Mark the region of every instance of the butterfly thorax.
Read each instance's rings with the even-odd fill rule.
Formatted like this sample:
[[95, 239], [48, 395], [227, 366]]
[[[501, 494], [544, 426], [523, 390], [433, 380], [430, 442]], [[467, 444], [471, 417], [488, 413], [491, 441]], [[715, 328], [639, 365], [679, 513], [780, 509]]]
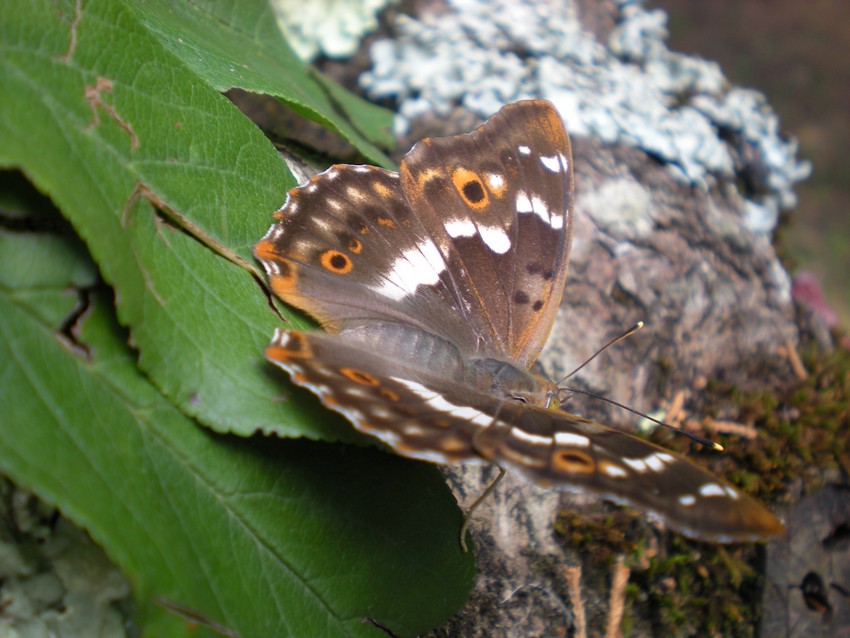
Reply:
[[477, 390], [503, 400], [517, 401], [541, 407], [548, 407], [554, 397], [557, 397], [557, 386], [546, 378], [529, 372], [500, 359], [490, 358], [474, 358], [466, 361], [464, 367], [464, 383]]

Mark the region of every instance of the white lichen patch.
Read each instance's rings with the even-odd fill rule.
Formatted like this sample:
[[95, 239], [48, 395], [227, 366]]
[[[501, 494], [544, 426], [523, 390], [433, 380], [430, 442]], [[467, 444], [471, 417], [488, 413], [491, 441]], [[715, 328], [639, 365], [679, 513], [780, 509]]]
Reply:
[[377, 17], [379, 13], [397, 0], [311, 0], [307, 2], [293, 2], [289, 0], [272, 0], [271, 5], [277, 19], [279, 28], [285, 35], [289, 44], [302, 60], [309, 61], [322, 54], [332, 58], [348, 58], [356, 52], [364, 35], [376, 29], [378, 25]]
[[717, 64], [667, 50], [666, 14], [658, 10], [647, 11], [635, 0], [619, 0], [619, 22], [604, 43], [580, 27], [573, 2], [518, 2], [514, 0], [445, 0], [450, 10], [421, 21], [401, 16], [396, 24], [397, 38], [375, 42], [371, 50], [373, 68], [360, 79], [367, 92], [375, 98], [395, 97], [399, 102], [396, 132], [405, 133], [410, 120], [427, 111], [446, 116], [457, 103], [485, 118], [506, 103], [531, 96], [554, 101], [573, 136], [594, 136], [604, 141], [637, 147], [664, 161], [679, 180], [704, 187], [710, 175], [733, 176], [736, 170], [733, 150], [718, 132], [731, 132], [748, 147], [766, 175], [767, 192], [748, 202], [744, 222], [754, 232], [769, 233], [774, 226], [779, 208], [794, 206], [793, 184], [809, 175], [809, 164], [796, 159], [797, 143], [780, 138], [778, 119], [759, 92], [730, 87]]
[[623, 178], [610, 180], [580, 197], [577, 203], [577, 208], [584, 211], [592, 217], [595, 223], [617, 238], [633, 240], [649, 236], [653, 230], [654, 224], [652, 217], [652, 204], [650, 192], [634, 179]]

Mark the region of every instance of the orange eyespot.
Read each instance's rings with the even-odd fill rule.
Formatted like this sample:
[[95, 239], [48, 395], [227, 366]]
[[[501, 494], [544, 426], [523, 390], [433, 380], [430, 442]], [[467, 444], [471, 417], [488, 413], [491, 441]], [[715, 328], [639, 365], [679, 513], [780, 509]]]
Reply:
[[380, 386], [380, 381], [371, 375], [363, 371], [351, 368], [341, 368], [338, 372], [351, 381], [360, 385], [376, 386]]
[[378, 394], [383, 398], [389, 402], [394, 403], [399, 401], [399, 395], [393, 391], [386, 388], [378, 388]]
[[328, 270], [340, 274], [348, 274], [353, 268], [353, 261], [346, 255], [338, 250], [330, 249], [322, 253], [320, 260], [321, 265]]
[[456, 168], [452, 174], [452, 181], [456, 189], [466, 204], [472, 208], [477, 209], [481, 209], [486, 208], [489, 204], [489, 196], [485, 187], [478, 173], [464, 168]]
[[552, 458], [552, 463], [555, 468], [564, 472], [573, 473], [589, 474], [595, 471], [595, 463], [589, 456], [583, 453], [575, 451], [562, 451], [554, 454]]

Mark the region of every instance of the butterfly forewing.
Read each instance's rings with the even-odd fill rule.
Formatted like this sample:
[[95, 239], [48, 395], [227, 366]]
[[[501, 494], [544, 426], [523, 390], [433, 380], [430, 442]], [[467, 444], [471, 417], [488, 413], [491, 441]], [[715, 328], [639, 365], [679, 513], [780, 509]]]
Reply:
[[[326, 406], [344, 415], [359, 430], [383, 441], [401, 455], [437, 463], [492, 462], [519, 472], [541, 485], [593, 494], [658, 515], [671, 527], [687, 535], [720, 542], [753, 540], [782, 531], [778, 520], [753, 499], [681, 457], [634, 436], [567, 413], [497, 399], [458, 383], [464, 364], [451, 344], [407, 328], [387, 325], [358, 343], [337, 335], [279, 330], [266, 354], [271, 361], [288, 372], [295, 382], [317, 394]], [[408, 362], [426, 354], [433, 359], [419, 366]], [[396, 354], [404, 348], [411, 359], [400, 363]], [[370, 340], [374, 348], [363, 347]]]
[[453, 284], [466, 304], [463, 320], [481, 338], [474, 354], [504, 359], [526, 368], [534, 362], [550, 331], [560, 300], [567, 271], [572, 231], [573, 185], [570, 142], [557, 112], [547, 102], [524, 102], [507, 106], [471, 134], [454, 137], [422, 140], [403, 158], [400, 175], [403, 190], [448, 262]]
[[783, 528], [777, 518], [751, 497], [715, 477], [695, 464], [647, 441], [569, 413], [504, 402], [498, 409], [498, 421], [475, 439], [477, 453], [502, 466], [508, 466], [540, 484], [562, 489], [589, 493], [657, 515], [670, 527], [688, 536], [719, 542], [750, 541], [781, 533]]

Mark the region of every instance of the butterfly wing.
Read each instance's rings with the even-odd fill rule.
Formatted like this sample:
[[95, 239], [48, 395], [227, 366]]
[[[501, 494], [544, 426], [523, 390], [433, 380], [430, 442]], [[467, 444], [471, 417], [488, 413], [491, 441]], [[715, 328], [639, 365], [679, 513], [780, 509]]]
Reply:
[[506, 360], [526, 369], [535, 361], [551, 330], [564, 288], [572, 236], [573, 196], [572, 158], [569, 138], [555, 109], [546, 101], [530, 101], [508, 105], [472, 133], [452, 138], [424, 139], [414, 146], [401, 163], [401, 185], [406, 197], [438, 244], [449, 248], [443, 251], [450, 265], [452, 283], [466, 303], [463, 318], [482, 337], [474, 354]]
[[[397, 326], [375, 331], [371, 344], [325, 333], [278, 330], [266, 353], [270, 361], [288, 372], [294, 382], [315, 392], [326, 406], [344, 415], [358, 430], [380, 439], [402, 455], [437, 463], [488, 461], [514, 469], [539, 484], [558, 489], [583, 491], [651, 513], [683, 534], [705, 540], [721, 542], [753, 540], [782, 532], [782, 524], [755, 500], [688, 461], [646, 441], [571, 414], [496, 399], [458, 383], [463, 364], [453, 345], [414, 330]], [[400, 348], [427, 364], [416, 366], [406, 362], [417, 360], [398, 356]]]
[[[288, 373], [293, 382], [314, 392], [327, 407], [341, 413], [359, 430], [381, 440], [402, 455], [435, 463], [452, 463], [476, 460], [473, 438], [487, 417], [473, 413], [460, 402], [453, 406], [443, 402], [429, 402], [413, 389], [445, 382], [436, 379], [454, 379], [463, 367], [455, 347], [426, 333], [400, 325], [382, 324], [373, 336], [372, 344], [367, 336], [359, 341], [335, 334], [278, 329], [265, 353], [268, 360]], [[413, 364], [417, 355], [424, 365]]]
[[500, 406], [496, 421], [476, 438], [476, 449], [482, 456], [503, 466], [510, 467], [540, 485], [592, 494], [657, 516], [668, 526], [687, 536], [714, 542], [739, 542], [756, 540], [783, 533], [783, 525], [772, 513], [754, 499], [691, 462], [665, 449], [626, 433], [569, 413], [509, 402]]
[[335, 166], [312, 179], [307, 185], [291, 190], [278, 219], [254, 251], [269, 275], [273, 291], [286, 302], [309, 312], [330, 331], [339, 332], [381, 322], [403, 323], [447, 338], [466, 354], [505, 359], [527, 368], [534, 361], [550, 332], [564, 284], [571, 240], [573, 191], [570, 143], [560, 119], [549, 102], [533, 101], [509, 105], [469, 135], [420, 141], [401, 162], [401, 175], [368, 166]]

